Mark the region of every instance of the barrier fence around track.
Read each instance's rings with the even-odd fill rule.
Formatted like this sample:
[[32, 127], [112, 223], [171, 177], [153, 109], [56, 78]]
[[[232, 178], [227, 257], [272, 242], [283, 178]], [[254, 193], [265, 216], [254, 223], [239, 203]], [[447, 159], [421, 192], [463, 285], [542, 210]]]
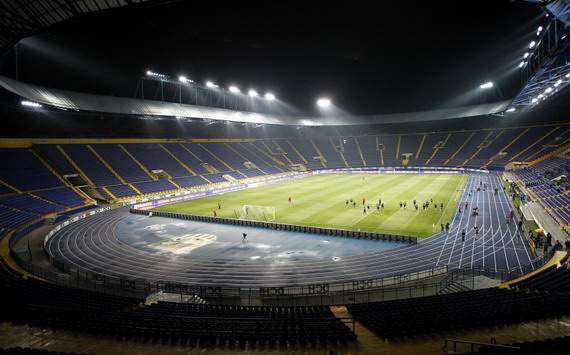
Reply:
[[[430, 278], [445, 275], [448, 271], [447, 266], [442, 266], [428, 270], [376, 279], [360, 280], [345, 282], [276, 287], [232, 287], [209, 285], [195, 285], [156, 280], [119, 278], [100, 275], [86, 271], [72, 268], [54, 259], [50, 260], [57, 270], [51, 270], [38, 265], [28, 260], [28, 254], [24, 252], [20, 253], [12, 252], [12, 256], [21, 268], [35, 276], [59, 285], [85, 289], [118, 295], [141, 297], [145, 298], [150, 295], [161, 292], [184, 295], [196, 295], [209, 301], [218, 303], [255, 305], [264, 304], [296, 304], [331, 305], [351, 303], [356, 303], [424, 296], [434, 294], [439, 290], [440, 284], [429, 280]], [[424, 283], [420, 285], [401, 286], [412, 282]]]
[[225, 224], [278, 230], [334, 236], [373, 240], [378, 240], [398, 242], [413, 244], [417, 244], [417, 237], [387, 234], [383, 233], [347, 230], [332, 228], [317, 227], [271, 222], [242, 219], [185, 214], [160, 211], [150, 211], [131, 208], [130, 212], [134, 214], [145, 215], [150, 216], [151, 212], [153, 217], [163, 217], [203, 222]]

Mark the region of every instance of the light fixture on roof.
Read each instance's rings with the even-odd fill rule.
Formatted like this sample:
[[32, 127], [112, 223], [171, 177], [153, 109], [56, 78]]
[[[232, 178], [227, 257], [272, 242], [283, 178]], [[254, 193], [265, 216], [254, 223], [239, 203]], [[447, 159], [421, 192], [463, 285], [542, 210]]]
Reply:
[[217, 88], [220, 87], [211, 81], [206, 81], [206, 86], [209, 88]]
[[527, 52], [525, 52], [523, 56], [523, 60], [524, 59], [528, 58], [530, 54]]
[[493, 87], [494, 86], [493, 82], [489, 82], [491, 81], [484, 83], [480, 85], [480, 89], [488, 89]]
[[317, 103], [317, 106], [321, 108], [327, 108], [331, 105], [331, 101], [329, 98], [323, 97], [324, 98], [319, 98], [316, 103]]
[[535, 41], [531, 41], [529, 45], [529, 48], [532, 49], [536, 44], [536, 42]]
[[536, 97], [539, 99], [544, 97], [544, 95], [542, 94], [540, 94]]
[[167, 77], [167, 75], [154, 72], [150, 70], [147, 70], [146, 73], [147, 76], [154, 77], [161, 79], [166, 79]]
[[551, 87], [549, 87], [545, 89], [545, 93], [549, 93], [553, 91], [553, 88]]
[[179, 78], [178, 78], [180, 82], [185, 83], [193, 83], [193, 80], [191, 80], [184, 76], [179, 76]]
[[560, 80], [557, 80], [554, 84], [555, 87], [557, 87], [562, 84], [562, 80], [558, 79]]
[[236, 86], [232, 86], [234, 85], [230, 86], [229, 86], [228, 90], [233, 93], [240, 93], [240, 89]]
[[525, 61], [521, 61], [518, 66], [520, 68], [524, 67], [526, 63]]
[[264, 96], [267, 100], [271, 101], [275, 100], [275, 95], [273, 93], [269, 92], [266, 92]]
[[248, 95], [251, 97], [257, 97], [258, 95], [257, 91], [256, 91], [252, 89], [251, 88], [248, 92]]
[[533, 98], [531, 101], [533, 103], [535, 103], [539, 100], [537, 98]]
[[508, 113], [516, 111], [516, 108], [512, 107], [508, 109], [507, 108], [506, 112], [510, 112]]
[[565, 75], [565, 78], [570, 78], [570, 73], [569, 73]]
[[42, 105], [36, 102], [26, 100], [22, 100], [24, 101], [21, 101], [21, 105], [24, 106], [29, 107], [38, 108], [42, 107]]

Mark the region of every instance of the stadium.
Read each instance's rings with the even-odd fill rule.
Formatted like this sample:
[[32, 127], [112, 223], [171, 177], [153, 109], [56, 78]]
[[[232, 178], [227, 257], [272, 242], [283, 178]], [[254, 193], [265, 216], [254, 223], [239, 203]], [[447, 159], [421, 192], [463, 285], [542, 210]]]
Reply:
[[172, 353], [251, 354], [567, 354], [570, 343], [570, 180], [570, 41], [570, 0], [470, 1], [464, 14], [447, 2], [385, 2], [382, 14], [365, 4], [227, 4], [195, 4], [178, 0], [0, 1], [0, 274], [0, 354], [168, 354]]

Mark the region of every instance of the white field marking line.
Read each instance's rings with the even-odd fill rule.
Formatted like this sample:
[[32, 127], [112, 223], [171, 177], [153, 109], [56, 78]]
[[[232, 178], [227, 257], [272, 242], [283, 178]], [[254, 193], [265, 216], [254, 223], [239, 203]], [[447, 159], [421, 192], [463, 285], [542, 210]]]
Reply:
[[[486, 202], [483, 196], [481, 196], [481, 203], [482, 207], [481, 220], [482, 218], [481, 225], [481, 231], [483, 231], [482, 237], [483, 255], [483, 269], [485, 266], [485, 235], [484, 231], [485, 231], [486, 210], [487, 200]], [[491, 245], [493, 246], [494, 235], [495, 234], [491, 233]], [[477, 204], [479, 205], [480, 201], [479, 200], [479, 193], [477, 193]], [[489, 219], [493, 217], [489, 215]], [[492, 226], [492, 219], [490, 225]], [[493, 249], [494, 251], [494, 246]]]
[[[455, 238], [454, 238], [452, 247], [448, 261], [448, 266], [451, 262], [451, 261], [457, 240], [458, 239], [457, 237], [458, 233], [456, 233]], [[471, 213], [468, 212], [468, 222], [467, 222], [468, 224], [470, 219]], [[478, 196], [477, 197], [478, 199]], [[461, 261], [460, 262], [461, 264]]]
[[[493, 218], [491, 210], [492, 209], [491, 202], [487, 195], [487, 191], [484, 191], [484, 195], [483, 197], [488, 200], [489, 208], [489, 221], [490, 219], [489, 225], [491, 229], [493, 225]], [[493, 257], [495, 272], [497, 272], [497, 262], [495, 245], [495, 241], [493, 240], [492, 244], [493, 252]], [[503, 245], [504, 247], [503, 236], [501, 234], [500, 239], [502, 243], [503, 241]], [[501, 223], [501, 220], [498, 221], [500, 227]], [[498, 210], [496, 208], [496, 204], [495, 206], [496, 211], [498, 214]], [[507, 231], [508, 233], [508, 228]]]
[[[496, 234], [505, 235], [508, 233], [505, 230], [504, 234], [501, 234], [499, 230], [489, 230], [491, 231], [487, 234], [491, 235], [490, 239], [492, 240], [498, 235]], [[484, 259], [483, 257], [479, 257], [476, 261], [479, 261]], [[494, 243], [498, 243], [498, 241], [496, 242], [492, 242]], [[490, 254], [486, 255], [489, 256]]]
[[[503, 237], [502, 236], [501, 241], [503, 245], [503, 249], [502, 247], [504, 253], [506, 266], [507, 270], [511, 269], [510, 268], [505, 242]], [[494, 204], [495, 208], [496, 214], [498, 217], [499, 213], [497, 203]], [[504, 216], [505, 214], [504, 208], [501, 204], [501, 209], [503, 213]], [[493, 182], [492, 186], [495, 187], [494, 183]], [[510, 232], [510, 228], [508, 228], [509, 234]], [[509, 218], [509, 216], [506, 217]], [[498, 222], [501, 223], [501, 221]], [[516, 251], [515, 254], [516, 256]], [[518, 260], [518, 255], [517, 258]]]
[[[516, 256], [519, 267], [522, 271], [522, 265], [515, 246], [514, 239], [520, 232], [518, 228], [519, 227], [516, 227], [515, 236], [511, 235], [511, 242], [513, 246], [515, 256]], [[526, 253], [528, 258], [529, 258], [529, 263], [531, 263], [531, 260], [529, 255], [528, 254], [528, 250], [524, 244], [524, 243], [521, 237], [521, 242], [522, 246]], [[501, 193], [501, 197], [506, 199], [507, 203], [509, 200], [502, 188], [502, 183], [500, 187]], [[503, 210], [503, 214], [504, 212], [504, 207], [502, 203], [500, 208]], [[514, 212], [514, 206], [511, 205], [511, 208]]]
[[[353, 227], [359, 223], [363, 220], [368, 217], [374, 213], [374, 210], [372, 210], [372, 212], [364, 214], [364, 213], [352, 224], [347, 227], [353, 228], [351, 227]], [[369, 191], [373, 189], [368, 189], [365, 191]], [[390, 179], [390, 181], [393, 180], [395, 179]], [[380, 184], [383, 185], [385, 184]]]
[[[486, 208], [488, 203], [489, 203], [485, 198], [485, 196], [482, 196], [483, 202], [483, 221], [481, 227], [482, 230], [485, 230], [485, 217], [488, 213], [489, 214], [488, 219], [489, 217], [489, 229], [493, 228], [493, 217], [491, 214], [490, 207], [492, 206], [487, 206], [490, 208]], [[491, 254], [495, 255], [495, 234], [491, 233], [491, 246], [493, 250]], [[483, 268], [485, 268], [485, 239], [483, 239]], [[493, 258], [493, 261], [495, 265], [495, 271], [497, 271], [497, 260]], [[500, 225], [499, 223], [499, 230], [501, 233]], [[483, 233], [483, 237], [485, 237], [485, 233]], [[489, 211], [486, 210], [488, 209]]]
[[[458, 193], [459, 195], [458, 185], [463, 181], [459, 180], [459, 183], [455, 186], [455, 190], [457, 190], [452, 194], [451, 194], [449, 199], [438, 221], [436, 224], [436, 226], [441, 224], [441, 221], [450, 204], [450, 202]], [[460, 205], [459, 203], [456, 207], [456, 212], [457, 214], [457, 209]], [[452, 217], [452, 218], [455, 217], [455, 213]], [[453, 218], [452, 221], [453, 223]]]
[[[288, 212], [288, 218], [298, 218], [303, 217], [303, 219], [315, 217], [322, 213], [322, 211], [326, 210], [332, 206], [329, 202], [323, 201], [312, 203], [314, 200], [318, 200], [318, 196], [322, 195], [322, 190], [317, 187], [311, 189], [307, 192], [304, 192], [302, 196], [297, 199], [298, 200], [291, 205], [288, 206], [283, 210]], [[335, 177], [337, 187], [335, 187], [330, 191], [338, 192], [342, 194], [346, 188], [345, 183], [349, 183], [355, 177], [348, 175], [340, 177]], [[307, 203], [311, 203], [310, 207]], [[351, 227], [348, 224], [347, 227]]]
[[[495, 230], [489, 229], [483, 234], [490, 236], [491, 240], [492, 239], [498, 234], [499, 234], [499, 230]], [[477, 248], [475, 247], [474, 247], [470, 250], [472, 250], [472, 263], [482, 260], [482, 257], [478, 257], [478, 259], [473, 259], [475, 258], [474, 251]], [[470, 242], [471, 240], [476, 241], [476, 240], [480, 240], [482, 238], [476, 238], [474, 234], [472, 234], [471, 233], [470, 238], [466, 239], [466, 242]]]
[[[413, 218], [409, 218], [407, 224], [406, 222], [403, 226], [403, 228], [409, 227], [408, 226], [414, 221], [412, 220], [420, 214], [420, 210], [414, 211], [411, 207], [410, 211], [411, 210], [413, 214]], [[395, 213], [399, 213], [407, 211], [407, 209], [401, 210], [402, 209]], [[428, 186], [425, 186], [420, 192], [424, 191], [424, 189], [428, 188], [429, 184]], [[381, 224], [383, 224], [388, 220], [386, 220]], [[434, 185], [441, 185], [438, 183]], [[430, 185], [435, 183], [433, 182]], [[426, 212], [429, 213], [429, 210]]]
[[[521, 241], [521, 245], [522, 244], [528, 259], [534, 271], [535, 268], [532, 262], [532, 259], [529, 253], [528, 244], [527, 245], [528, 242], [521, 233], [520, 237]], [[514, 209], [514, 206], [512, 202], [508, 197], [508, 196], [505, 191], [504, 192], [501, 188], [501, 192], [504, 196], [511, 209]], [[521, 265], [521, 269], [522, 271], [522, 267]]]
[[[356, 222], [349, 226], [352, 227], [353, 227], [359, 223], [363, 220], [370, 216], [374, 214], [374, 211], [372, 211], [372, 212], [364, 214], [363, 212], [362, 216], [357, 219]], [[420, 210], [416, 211], [415, 215], [419, 215], [419, 211]], [[397, 213], [402, 212], [402, 210], [398, 210], [400, 211], [394, 212]], [[411, 221], [410, 219], [410, 222], [404, 226], [408, 226]], [[390, 181], [395, 179], [396, 178], [390, 180]], [[366, 190], [369, 191], [370, 189]], [[384, 185], [383, 183], [382, 185]]]
[[[477, 241], [481, 242], [481, 253], [483, 254], [483, 261], [485, 257], [485, 230], [481, 227], [482, 234], [480, 238], [476, 235], [473, 236], [473, 244], [471, 252], [471, 267], [473, 267], [474, 260], [475, 256], [475, 249], [477, 246], [475, 245]], [[473, 228], [474, 230], [477, 223], [477, 217], [474, 217], [475, 221]], [[477, 195], [477, 203], [479, 203], [479, 195]], [[482, 212], [481, 218], [483, 218], [483, 220], [485, 216]], [[475, 183], [475, 188], [477, 188], [477, 186]], [[472, 205], [473, 207], [473, 201], [471, 201], [472, 203], [471, 207]], [[471, 213], [469, 213], [469, 216], [471, 216]], [[483, 262], [483, 266], [484, 265], [484, 261]], [[466, 222], [469, 223], [469, 221]]]
[[[448, 233], [445, 238], [444, 242], [442, 245], [440, 253], [437, 260], [435, 264], [437, 266], [439, 263], [445, 249], [446, 244], [449, 237], [449, 233]], [[464, 190], [462, 194], [462, 198], [464, 195], [467, 196], [466, 194], [470, 187], [474, 178], [470, 177], [465, 185]], [[460, 208], [461, 204], [463, 201], [462, 199], [459, 203], [458, 208]], [[461, 220], [464, 218], [461, 218], [459, 223], [461, 226]], [[459, 229], [457, 229], [456, 234], [459, 233]]]
[[[461, 255], [459, 259], [459, 268], [461, 268], [461, 264], [463, 261], [463, 254], [465, 249], [465, 245], [466, 245], [468, 240], [465, 240], [465, 242], [462, 242], [461, 251]], [[475, 236], [473, 236], [473, 244], [471, 248], [471, 267], [473, 267], [473, 258], [475, 254]], [[467, 236], [468, 230], [467, 232], [467, 228], [469, 228], [469, 216], [472, 216], [471, 215], [468, 211], [467, 214], [468, 218], [467, 223], [467, 227], [465, 232], [465, 236]], [[459, 221], [460, 226], [464, 218], [462, 218]], [[461, 206], [461, 201], [459, 201], [459, 205]], [[451, 257], [450, 260], [451, 262]]]
[[[492, 206], [493, 202], [488, 198], [487, 193], [488, 192], [484, 191], [483, 196], [484, 202], [484, 206], [488, 206], [488, 209], [489, 229], [493, 229], [493, 223]], [[494, 244], [498, 244], [499, 240], [495, 241], [495, 236], [494, 234], [491, 240], [491, 244], [493, 252], [492, 253], [494, 265], [495, 272], [497, 272], [497, 261], [496, 257], [497, 251]], [[499, 229], [502, 233], [501, 225], [501, 222], [500, 220], [498, 221], [499, 225]], [[500, 233], [499, 237], [501, 238], [501, 242], [504, 234]], [[507, 230], [505, 233], [505, 234], [509, 231]], [[496, 216], [494, 217], [501, 218], [497, 216]]]

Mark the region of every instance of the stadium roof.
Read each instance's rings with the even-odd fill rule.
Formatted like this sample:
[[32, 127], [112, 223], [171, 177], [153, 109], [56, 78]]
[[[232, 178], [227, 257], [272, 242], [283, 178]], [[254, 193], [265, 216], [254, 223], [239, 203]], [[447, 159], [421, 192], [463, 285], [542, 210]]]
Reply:
[[10, 47], [20, 39], [40, 32], [50, 27], [74, 18], [88, 14], [97, 12], [110, 10], [132, 5], [141, 4], [150, 0], [27, 0], [23, 1], [13, 0], [0, 0], [0, 13], [4, 13], [0, 18], [0, 51]]
[[416, 112], [372, 115], [312, 116], [297, 116], [268, 114], [224, 109], [159, 101], [117, 97], [91, 94], [49, 88], [25, 83], [5, 77], [0, 76], [0, 86], [17, 95], [31, 101], [64, 109], [144, 116], [196, 118], [206, 120], [218, 120], [264, 124], [311, 126], [360, 125], [430, 121], [479, 116], [496, 114], [504, 112], [510, 101], [504, 101], [471, 106]]

